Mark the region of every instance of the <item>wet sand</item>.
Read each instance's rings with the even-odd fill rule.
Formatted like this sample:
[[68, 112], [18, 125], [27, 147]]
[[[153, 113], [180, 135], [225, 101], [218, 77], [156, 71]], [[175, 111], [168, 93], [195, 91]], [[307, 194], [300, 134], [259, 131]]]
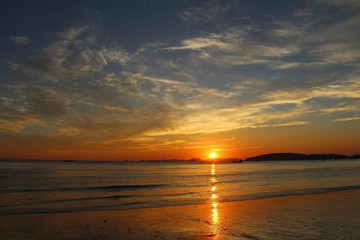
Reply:
[[320, 194], [273, 198], [226, 203], [154, 208], [132, 210], [96, 211], [70, 213], [38, 214], [0, 216], [0, 239], [108, 239], [360, 239], [360, 190], [349, 190]]

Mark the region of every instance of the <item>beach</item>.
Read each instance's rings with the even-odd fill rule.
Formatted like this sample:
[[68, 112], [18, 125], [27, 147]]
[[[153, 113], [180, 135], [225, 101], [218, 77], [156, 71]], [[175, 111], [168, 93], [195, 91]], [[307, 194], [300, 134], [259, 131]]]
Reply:
[[0, 239], [133, 239], [360, 239], [360, 190], [347, 190], [317, 194], [279, 197], [232, 202], [210, 204], [150, 208], [123, 210], [73, 212], [67, 213], [26, 214], [0, 216]]

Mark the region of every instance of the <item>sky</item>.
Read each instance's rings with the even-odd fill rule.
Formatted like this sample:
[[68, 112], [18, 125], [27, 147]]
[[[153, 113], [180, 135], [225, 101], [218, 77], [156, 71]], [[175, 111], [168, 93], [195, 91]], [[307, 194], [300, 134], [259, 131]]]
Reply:
[[0, 158], [107, 160], [128, 160], [208, 158], [211, 151], [221, 158], [245, 158], [261, 154], [277, 152], [359, 154], [360, 149], [360, 2], [356, 0], [279, 0], [275, 1], [257, 0], [192, 1], [187, 0], [57, 1], [24, 1], [15, 0], [3, 2], [0, 13]]

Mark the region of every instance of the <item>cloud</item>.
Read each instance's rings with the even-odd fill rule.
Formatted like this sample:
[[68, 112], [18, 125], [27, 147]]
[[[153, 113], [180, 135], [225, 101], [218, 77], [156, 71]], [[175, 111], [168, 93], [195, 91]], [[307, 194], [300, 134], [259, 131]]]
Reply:
[[138, 80], [136, 79], [136, 75], [131, 76], [127, 77], [122, 77], [116, 76], [118, 75], [113, 72], [111, 72], [106, 74], [103, 78], [98, 80], [93, 84], [91, 84], [92, 87], [97, 88], [105, 88], [114, 92], [114, 94], [125, 93], [132, 95], [141, 95], [141, 92], [138, 85]]
[[293, 16], [298, 17], [312, 17], [318, 15], [312, 11], [314, 10], [312, 9], [308, 7], [309, 8], [304, 8], [296, 9], [294, 13], [293, 12]]
[[267, 34], [271, 36], [271, 37], [288, 38], [293, 39], [296, 37], [300, 37], [306, 34], [306, 27], [296, 21], [288, 21], [286, 22], [282, 21], [274, 22], [274, 27], [267, 30]]
[[348, 117], [350, 118], [345, 118], [335, 119], [334, 122], [346, 122], [351, 121], [360, 120], [360, 117]]
[[34, 118], [23, 109], [1, 104], [0, 107], [1, 112], [0, 115], [0, 132], [11, 133], [21, 133], [22, 130], [27, 126], [39, 124], [41, 124], [40, 121]]
[[286, 111], [274, 111], [274, 109], [264, 104], [263, 106], [253, 106], [249, 105], [241, 107], [228, 107], [221, 108], [201, 107], [206, 109], [185, 115], [184, 117], [174, 121], [174, 130], [165, 132], [153, 130], [153, 131], [146, 133], [151, 136], [157, 136], [167, 134], [174, 134], [172, 135], [182, 134], [186, 135], [193, 134], [205, 134], [229, 131], [244, 128], [253, 128], [272, 127], [291, 126], [307, 124], [310, 122], [299, 120], [290, 121], [288, 120], [303, 116], [301, 114], [292, 112], [290, 114]]
[[243, 65], [265, 63], [270, 63], [270, 60], [277, 59], [297, 53], [299, 51], [298, 47], [292, 44], [288, 44], [280, 46], [271, 43], [255, 41], [249, 32], [251, 28], [246, 30], [237, 28], [231, 28], [221, 33], [216, 34], [210, 32], [207, 36], [186, 39], [182, 40], [180, 46], [167, 47], [166, 50], [172, 50], [176, 51], [183, 50], [190, 50], [199, 52], [199, 59], [207, 60], [210, 63], [217, 65]]
[[231, 45], [222, 41], [222, 35], [218, 34], [209, 34], [208, 36], [204, 37], [199, 37], [188, 39], [182, 40], [181, 45], [181, 46], [170, 47], [166, 49], [173, 50], [200, 50], [206, 48], [212, 48], [219, 49], [228, 50], [228, 51], [232, 49]]
[[182, 20], [186, 22], [206, 22], [211, 21], [217, 18], [221, 15], [226, 12], [231, 8], [232, 4], [231, 2], [224, 4], [224, 2], [212, 1], [203, 1], [197, 6], [193, 6], [188, 9], [183, 11], [178, 14], [181, 19]]
[[64, 91], [60, 88], [32, 86], [20, 85], [18, 88], [19, 93], [23, 96], [23, 102], [30, 114], [31, 114], [35, 117], [51, 120], [57, 120], [67, 114], [67, 107], [71, 102], [71, 98], [77, 95], [76, 94]]
[[[228, 100], [220, 95], [218, 95], [219, 99], [214, 101], [204, 101], [199, 98], [195, 105], [190, 109], [191, 105], [187, 105], [188, 113], [181, 118], [174, 121], [174, 131], [168, 132], [157, 131], [149, 133], [151, 137], [166, 134], [180, 134], [203, 133], [211, 133], [227, 131], [243, 128], [275, 127], [290, 126], [309, 124], [311, 122], [302, 118], [312, 115], [321, 114], [331, 109], [336, 111], [331, 112], [350, 110], [348, 109], [334, 109], [332, 104], [318, 105], [314, 105], [311, 101], [322, 98], [327, 99], [332, 99], [337, 101], [343, 98], [352, 99], [359, 99], [360, 93], [360, 89], [357, 81], [350, 80], [345, 82], [341, 82], [327, 86], [317, 87], [310, 89], [281, 90], [273, 91], [267, 90], [264, 94], [260, 95], [250, 102], [245, 102], [239, 105], [235, 105], [231, 107], [224, 105], [235, 99], [231, 97], [236, 96], [238, 92], [236, 88]], [[353, 105], [352, 111], [358, 111], [360, 106]], [[214, 100], [214, 95], [209, 97]], [[222, 96], [225, 96], [224, 91]]]
[[103, 70], [111, 64], [117, 64], [121, 65], [126, 63], [129, 57], [127, 51], [114, 44], [109, 46], [99, 46], [96, 44], [97, 32], [93, 27], [85, 26], [80, 27], [72, 27], [59, 34], [60, 38], [44, 47], [40, 54], [26, 56], [20, 61], [17, 64], [22, 67], [23, 71], [34, 77], [40, 77], [44, 80], [61, 81], [66, 81], [84, 78], [90, 79]]
[[179, 85], [188, 85], [188, 83], [186, 83], [174, 80], [167, 79], [161, 78], [152, 77], [148, 76], [142, 76], [138, 74], [132, 76], [135, 76], [133, 77], [145, 79], [151, 81], [151, 82], [160, 83], [170, 84]]
[[309, 88], [296, 89], [282, 90], [278, 90], [267, 92], [261, 96], [258, 97], [258, 101], [255, 101], [254, 104], [282, 104], [295, 103], [293, 104], [302, 103], [311, 99], [319, 98], [340, 99], [344, 98], [353, 99], [358, 99], [360, 95], [360, 86], [358, 81], [350, 79], [346, 81], [339, 81], [326, 86], [322, 86]]
[[14, 44], [19, 45], [26, 45], [30, 42], [30, 38], [23, 36], [11, 36], [9, 37]]
[[360, 3], [356, 0], [317, 0], [315, 1], [323, 4], [338, 6], [356, 6], [354, 7], [360, 6]]
[[337, 63], [341, 63], [352, 62], [359, 59], [359, 50], [360, 46], [358, 40], [360, 38], [360, 34], [357, 30], [360, 23], [360, 16], [356, 15], [350, 15], [345, 19], [334, 24], [329, 25], [316, 33], [309, 35], [301, 41], [308, 46], [315, 46], [311, 51], [320, 61], [331, 64]]
[[303, 32], [295, 29], [277, 28], [279, 29], [273, 29], [270, 34], [277, 37], [287, 37], [298, 36], [303, 34]]
[[[358, 66], [360, 58], [360, 46], [358, 41], [360, 35], [356, 29], [360, 24], [360, 19], [358, 15], [354, 14], [348, 14], [347, 16], [343, 16], [342, 20], [331, 23], [322, 19], [325, 17], [315, 15], [308, 17], [312, 20], [307, 23], [303, 23], [304, 26], [298, 27], [299, 23], [293, 22], [289, 22], [285, 24], [275, 24], [279, 26], [269, 30], [268, 33], [270, 37], [281, 37], [282, 41], [292, 42], [297, 51], [293, 53], [293, 58], [275, 59], [268, 63], [268, 67], [272, 69], [283, 70], [302, 68], [303, 69], [323, 69], [336, 66]], [[319, 30], [318, 25], [320, 22], [323, 24]], [[327, 18], [331, 19], [335, 17], [330, 15]]]
[[0, 116], [1, 129], [4, 131], [15, 132], [19, 133], [24, 130], [29, 126], [37, 126], [42, 127], [46, 126], [49, 122], [53, 121], [57, 122], [63, 120], [69, 112], [69, 107], [72, 101], [78, 94], [59, 88], [44, 86], [32, 86], [22, 84], [7, 89], [14, 90], [12, 94], [18, 96], [13, 98], [3, 98], [0, 104], [1, 113]]
[[[290, 24], [282, 26], [278, 25], [268, 34], [272, 37], [278, 37], [282, 40], [260, 39], [254, 37], [255, 30], [251, 28], [244, 29], [236, 28], [226, 29], [222, 32], [203, 34], [199, 37], [183, 39], [180, 44], [162, 48], [169, 56], [173, 51], [185, 61], [172, 60], [168, 67], [159, 59], [159, 55], [152, 57], [150, 61], [162, 63], [161, 74], [157, 77], [148, 75], [148, 69], [142, 72], [141, 77], [158, 86], [152, 90], [170, 107], [179, 111], [179, 118], [171, 119], [172, 130], [166, 129], [150, 129], [143, 134], [150, 136], [161, 136], [186, 134], [206, 134], [233, 130], [241, 128], [276, 127], [302, 125], [311, 123], [311, 119], [324, 114], [331, 114], [349, 110], [358, 111], [358, 105], [352, 104], [340, 108], [339, 104], [350, 99], [358, 99], [359, 91], [357, 80], [348, 78], [352, 74], [344, 75], [338, 75], [330, 77], [322, 72], [321, 67], [357, 61], [357, 52], [345, 49], [354, 49], [354, 45], [331, 43], [332, 39], [316, 42], [321, 38], [314, 33], [309, 39], [310, 30], [294, 27]], [[263, 78], [253, 79], [244, 77], [241, 71], [236, 72], [234, 66], [245, 66], [251, 64], [260, 64], [270, 69], [275, 69], [279, 72], [272, 72], [258, 68], [265, 73]], [[170, 76], [175, 70], [180, 68], [188, 75], [190, 79], [196, 81], [191, 83], [159, 76]], [[184, 95], [180, 97], [182, 105], [170, 104], [176, 91], [176, 86], [182, 86], [187, 90], [181, 91]], [[204, 84], [208, 84], [212, 80], [217, 82], [222, 90], [202, 86], [199, 80], [205, 75], [207, 80]], [[288, 72], [300, 67], [312, 69], [312, 75], [303, 77], [301, 72]], [[216, 79], [216, 71], [224, 73], [223, 79]], [[276, 87], [276, 81], [283, 81], [282, 88]], [[224, 90], [221, 84], [225, 84], [228, 88]], [[323, 103], [319, 104], [318, 99], [324, 99]], [[322, 83], [316, 79], [324, 79]], [[300, 78], [302, 82], [294, 82]], [[328, 29], [335, 28], [332, 24]], [[240, 69], [246, 72], [246, 67]], [[234, 71], [233, 76], [228, 72]], [[284, 73], [285, 79], [280, 78]]]
[[70, 27], [68, 28], [64, 31], [59, 33], [60, 38], [65, 39], [70, 41], [76, 39], [78, 39], [80, 35], [86, 33], [89, 29], [93, 28], [88, 25], [81, 25], [83, 26], [74, 27]]
[[339, 43], [340, 44], [327, 44], [316, 50], [314, 50], [314, 54], [318, 56], [321, 60], [320, 64], [352, 64], [350, 63], [356, 64], [360, 59], [360, 48], [355, 47], [351, 45]]

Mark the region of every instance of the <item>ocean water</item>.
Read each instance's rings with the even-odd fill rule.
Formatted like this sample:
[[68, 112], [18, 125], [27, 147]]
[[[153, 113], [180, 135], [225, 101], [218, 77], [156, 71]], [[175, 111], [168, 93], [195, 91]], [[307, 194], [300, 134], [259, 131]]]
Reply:
[[130, 209], [169, 206], [178, 206], [194, 204], [204, 204], [297, 195], [309, 194], [360, 188], [360, 160], [294, 161], [252, 162], [215, 164], [167, 162], [94, 162], [78, 161], [74, 162], [52, 161], [35, 161], [1, 160], [0, 165], [0, 215], [6, 215], [36, 213], [71, 212], [98, 210]]

